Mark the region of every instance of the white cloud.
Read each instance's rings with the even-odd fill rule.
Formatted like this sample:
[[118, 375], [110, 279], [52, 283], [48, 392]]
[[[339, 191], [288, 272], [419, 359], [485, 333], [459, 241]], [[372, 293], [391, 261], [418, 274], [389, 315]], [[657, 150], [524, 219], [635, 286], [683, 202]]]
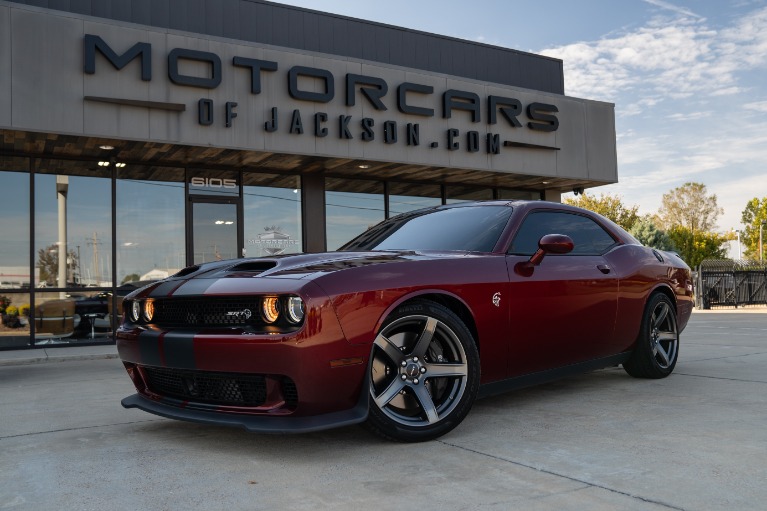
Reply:
[[582, 42], [548, 50], [542, 53], [564, 59], [566, 93], [576, 96], [615, 102], [619, 183], [595, 189], [594, 193], [610, 192], [622, 195], [626, 204], [639, 206], [642, 213], [657, 212], [663, 194], [689, 181], [707, 184], [709, 193], [716, 194], [725, 211], [717, 223], [723, 231], [739, 225], [742, 209], [750, 198], [767, 196], [767, 121], [762, 114], [767, 112], [767, 103], [758, 85], [747, 82], [763, 74], [767, 61], [767, 7], [763, 6], [737, 20], [713, 20], [728, 25], [723, 28], [697, 16], [683, 12], [667, 2], [651, 1], [655, 5], [675, 13], [675, 17], [657, 17], [638, 28], [608, 35], [597, 41]]
[[668, 119], [676, 121], [686, 121], [697, 120], [705, 118], [711, 117], [712, 113], [713, 112], [707, 111], [700, 112], [678, 113], [668, 116]]
[[[563, 60], [567, 93], [575, 96], [614, 101], [623, 93], [667, 99], [677, 99], [700, 95], [730, 95], [741, 91], [737, 84], [737, 72], [764, 66], [767, 61], [767, 7], [748, 14], [731, 26], [720, 31], [710, 28], [704, 18], [695, 17], [656, 18], [634, 31], [613, 34], [597, 41], [576, 43], [544, 50], [540, 53]], [[670, 7], [666, 2], [652, 1], [654, 5]]]
[[743, 105], [743, 108], [760, 112], [767, 112], [767, 101], [758, 101], [760, 102], [756, 102], [748, 103]]
[[682, 7], [677, 6], [665, 1], [661, 0], [643, 0], [647, 3], [658, 7], [676, 12], [683, 15], [698, 18], [702, 18], [702, 17], [689, 10]]
[[750, 136], [743, 136], [742, 126], [737, 124], [718, 130], [701, 139], [696, 131], [680, 133], [672, 137], [631, 135], [618, 138], [618, 149], [620, 182], [593, 191], [619, 193], [625, 197], [626, 204], [639, 204], [641, 213], [653, 213], [659, 208], [662, 194], [689, 181], [701, 182], [707, 185], [709, 194], [717, 194], [719, 205], [725, 210], [718, 222], [720, 230], [735, 228], [740, 224], [740, 216], [747, 201], [754, 197], [767, 197], [767, 174], [764, 170], [765, 152], [767, 145], [767, 122], [750, 125]]

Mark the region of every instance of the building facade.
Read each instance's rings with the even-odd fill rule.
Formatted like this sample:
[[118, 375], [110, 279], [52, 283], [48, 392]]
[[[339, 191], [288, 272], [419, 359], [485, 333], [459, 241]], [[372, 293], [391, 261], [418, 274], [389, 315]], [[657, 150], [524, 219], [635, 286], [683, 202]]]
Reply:
[[151, 2], [30, 0], [25, 2], [0, 1], [0, 293], [4, 322], [0, 327], [0, 349], [111, 341], [122, 296], [143, 282], [166, 277], [186, 265], [220, 259], [333, 250], [364, 229], [392, 215], [430, 205], [482, 199], [559, 199], [560, 193], [618, 181], [613, 104], [565, 96], [562, 61], [538, 55], [257, 0], [155, 0]]

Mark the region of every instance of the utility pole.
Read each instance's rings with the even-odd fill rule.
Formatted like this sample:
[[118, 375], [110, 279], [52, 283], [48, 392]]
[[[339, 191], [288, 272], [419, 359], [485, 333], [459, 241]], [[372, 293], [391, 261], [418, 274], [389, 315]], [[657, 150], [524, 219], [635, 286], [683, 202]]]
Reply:
[[762, 220], [760, 224], [759, 239], [759, 248], [760, 262], [763, 261], [763, 229], [767, 221]]
[[94, 277], [95, 285], [98, 286], [100, 285], [100, 281], [99, 254], [99, 247], [102, 243], [99, 241], [98, 237], [97, 232], [94, 231], [92, 238], [87, 239], [87, 244], [92, 246], [93, 254], [92, 266], [94, 273]]

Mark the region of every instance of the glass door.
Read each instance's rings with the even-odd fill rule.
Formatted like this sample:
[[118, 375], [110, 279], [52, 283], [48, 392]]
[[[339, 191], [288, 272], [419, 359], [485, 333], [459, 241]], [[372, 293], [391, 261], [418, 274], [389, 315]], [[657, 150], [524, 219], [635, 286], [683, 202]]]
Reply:
[[189, 264], [195, 264], [237, 258], [240, 253], [240, 244], [238, 238], [238, 208], [237, 200], [230, 199], [203, 197], [190, 197], [189, 244], [191, 248], [188, 252]]

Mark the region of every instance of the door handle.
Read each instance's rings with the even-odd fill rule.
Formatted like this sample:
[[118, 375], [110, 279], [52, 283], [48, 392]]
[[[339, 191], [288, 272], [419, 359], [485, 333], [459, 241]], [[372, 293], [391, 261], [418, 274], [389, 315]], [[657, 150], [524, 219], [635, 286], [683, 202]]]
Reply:
[[611, 268], [609, 266], [602, 264], [596, 266], [603, 274], [608, 274], [611, 272]]

